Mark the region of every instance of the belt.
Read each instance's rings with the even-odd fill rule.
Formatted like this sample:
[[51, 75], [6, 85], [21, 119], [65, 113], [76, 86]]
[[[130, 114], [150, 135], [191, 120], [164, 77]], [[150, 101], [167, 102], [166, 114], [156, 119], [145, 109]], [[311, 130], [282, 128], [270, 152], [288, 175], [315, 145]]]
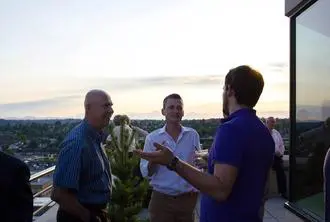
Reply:
[[162, 193], [154, 190], [153, 192], [158, 195], [164, 196], [165, 197], [174, 199], [186, 197], [190, 197], [198, 195], [199, 193], [195, 191], [186, 192], [176, 195], [171, 195]]

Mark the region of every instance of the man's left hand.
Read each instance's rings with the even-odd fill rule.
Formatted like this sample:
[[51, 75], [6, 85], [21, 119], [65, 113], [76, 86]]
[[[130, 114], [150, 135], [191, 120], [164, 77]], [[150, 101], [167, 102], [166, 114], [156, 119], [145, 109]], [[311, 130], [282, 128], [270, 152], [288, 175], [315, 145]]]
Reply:
[[150, 152], [144, 152], [141, 150], [134, 150], [134, 153], [138, 155], [141, 158], [147, 160], [152, 163], [157, 164], [164, 165], [168, 165], [172, 160], [174, 156], [172, 151], [167, 147], [157, 143], [154, 143], [155, 148], [156, 146], [156, 151]]

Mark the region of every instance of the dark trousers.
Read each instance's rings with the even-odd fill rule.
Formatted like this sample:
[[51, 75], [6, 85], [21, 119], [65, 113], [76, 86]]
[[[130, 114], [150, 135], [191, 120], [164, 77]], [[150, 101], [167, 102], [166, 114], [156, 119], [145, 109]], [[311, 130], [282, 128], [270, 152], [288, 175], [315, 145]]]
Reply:
[[[85, 208], [89, 210], [91, 214], [91, 222], [110, 222], [110, 219], [108, 215], [107, 209], [105, 204], [100, 205], [94, 204], [82, 204]], [[71, 214], [67, 212], [60, 208], [59, 209], [57, 213], [57, 222], [82, 222], [82, 220]]]
[[273, 165], [273, 169], [276, 173], [277, 182], [278, 188], [279, 193], [283, 195], [286, 195], [287, 190], [287, 186], [286, 177], [284, 170], [283, 161], [282, 157], [275, 156], [274, 159]]

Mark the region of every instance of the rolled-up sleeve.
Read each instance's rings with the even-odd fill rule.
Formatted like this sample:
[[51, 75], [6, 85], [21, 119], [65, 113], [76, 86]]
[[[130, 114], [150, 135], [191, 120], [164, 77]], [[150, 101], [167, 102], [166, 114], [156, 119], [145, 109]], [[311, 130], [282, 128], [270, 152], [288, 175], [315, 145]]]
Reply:
[[[143, 159], [141, 159], [140, 164], [140, 170], [143, 177], [147, 178], [148, 176], [148, 161]], [[152, 143], [152, 141], [150, 137], [150, 135], [148, 135], [145, 140], [144, 147], [143, 151], [145, 152], [149, 152], [154, 151], [154, 147]]]
[[53, 182], [55, 187], [59, 187], [72, 189], [79, 190], [79, 182], [81, 167], [82, 145], [79, 141], [73, 140], [65, 142], [60, 146], [61, 150], [58, 159], [54, 174]]

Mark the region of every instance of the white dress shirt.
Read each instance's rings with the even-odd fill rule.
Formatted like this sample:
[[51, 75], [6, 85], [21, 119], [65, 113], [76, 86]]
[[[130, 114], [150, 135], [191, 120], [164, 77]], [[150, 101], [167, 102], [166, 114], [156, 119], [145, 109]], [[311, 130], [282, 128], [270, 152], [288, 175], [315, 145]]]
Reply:
[[[175, 156], [188, 163], [193, 164], [194, 156], [196, 150], [200, 150], [200, 139], [199, 135], [196, 130], [188, 127], [183, 127], [179, 136], [176, 142], [173, 139], [165, 130], [165, 125], [164, 127], [156, 130], [150, 133], [146, 138], [144, 148], [145, 152], [155, 151], [154, 142], [161, 144], [163, 144], [172, 150]], [[170, 195], [177, 195], [188, 192], [197, 190], [185, 180], [179, 176], [173, 171], [168, 170], [166, 166], [157, 165], [154, 173], [150, 178], [150, 184], [153, 188], [155, 190], [162, 193]], [[143, 176], [148, 178], [148, 161], [141, 158], [140, 166], [141, 172]]]
[[285, 149], [283, 140], [281, 135], [276, 129], [272, 129], [271, 133], [275, 143], [275, 152], [279, 152], [281, 156], [285, 154], [284, 153]]

